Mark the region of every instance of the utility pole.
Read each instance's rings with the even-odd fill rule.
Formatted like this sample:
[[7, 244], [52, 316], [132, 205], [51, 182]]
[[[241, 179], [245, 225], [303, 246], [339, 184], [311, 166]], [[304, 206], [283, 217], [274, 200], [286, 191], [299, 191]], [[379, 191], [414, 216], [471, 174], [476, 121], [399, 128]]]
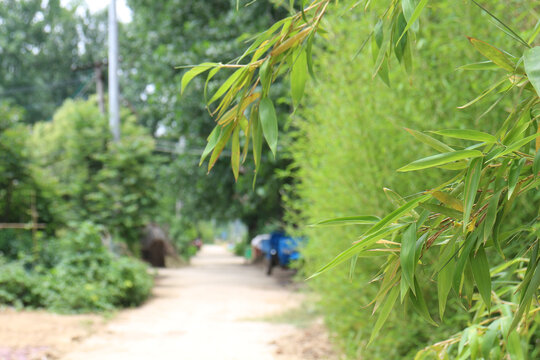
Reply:
[[109, 123], [113, 136], [115, 142], [119, 142], [120, 136], [119, 101], [118, 69], [118, 32], [116, 14], [116, 0], [110, 0], [110, 3], [108, 15], [108, 19], [109, 61], [108, 60], [109, 68], [109, 117]]

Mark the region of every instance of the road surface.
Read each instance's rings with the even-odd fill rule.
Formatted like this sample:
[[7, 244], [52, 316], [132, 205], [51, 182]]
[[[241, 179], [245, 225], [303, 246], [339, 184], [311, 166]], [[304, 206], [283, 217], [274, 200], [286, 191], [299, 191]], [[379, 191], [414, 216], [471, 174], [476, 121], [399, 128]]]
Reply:
[[331, 357], [327, 337], [322, 324], [310, 329], [300, 329], [292, 325], [266, 321], [276, 315], [301, 306], [302, 294], [294, 291], [274, 277], [266, 277], [262, 268], [245, 265], [242, 258], [234, 257], [219, 245], [206, 245], [192, 261], [192, 265], [184, 268], [159, 270], [153, 298], [141, 307], [122, 312], [99, 331], [76, 344], [73, 349], [63, 356], [61, 360], [170, 360], [288, 360], [327, 359]]

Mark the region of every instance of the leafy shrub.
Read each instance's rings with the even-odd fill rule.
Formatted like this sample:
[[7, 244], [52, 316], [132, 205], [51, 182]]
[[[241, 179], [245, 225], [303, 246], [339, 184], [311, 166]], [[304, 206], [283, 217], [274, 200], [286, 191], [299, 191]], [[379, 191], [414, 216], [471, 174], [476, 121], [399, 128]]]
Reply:
[[134, 117], [122, 111], [122, 138], [118, 143], [113, 142], [106, 117], [101, 114], [95, 100], [68, 100], [58, 109], [51, 122], [38, 123], [34, 126], [30, 141], [33, 152], [33, 162], [41, 168], [44, 175], [54, 180], [59, 190], [58, 196], [61, 200], [57, 206], [66, 223], [90, 220], [106, 227], [109, 232], [133, 246], [138, 242], [141, 228], [149, 222], [156, 209], [155, 174], [155, 158], [152, 153], [154, 146], [153, 139], [147, 134], [147, 130], [136, 124]]
[[58, 239], [51, 240], [45, 244], [37, 262], [29, 256], [21, 260], [0, 264], [0, 303], [22, 307], [46, 308], [60, 312], [82, 312], [110, 310], [116, 308], [140, 305], [149, 295], [152, 285], [152, 280], [145, 265], [138, 260], [126, 257], [116, 257], [101, 243], [100, 228], [94, 224], [86, 222], [79, 225], [76, 231], [67, 232]]

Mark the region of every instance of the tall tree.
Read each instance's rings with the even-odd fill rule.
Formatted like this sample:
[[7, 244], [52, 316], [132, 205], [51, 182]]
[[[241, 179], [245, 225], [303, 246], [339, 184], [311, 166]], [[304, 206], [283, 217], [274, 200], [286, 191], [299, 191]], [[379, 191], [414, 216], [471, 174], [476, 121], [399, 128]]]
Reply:
[[73, 71], [76, 66], [85, 64], [100, 56], [98, 49], [102, 49], [102, 38], [101, 31], [87, 12], [84, 18], [77, 15], [75, 7], [68, 9], [61, 6], [59, 0], [7, 0], [0, 2], [0, 22], [2, 26], [0, 32], [0, 97], [9, 99], [25, 109], [24, 121], [32, 123], [50, 119], [54, 111], [68, 97], [73, 97], [80, 93], [87, 84], [91, 85], [92, 69], [84, 71]]
[[[197, 219], [210, 217], [223, 221], [241, 217], [253, 234], [264, 223], [280, 218], [282, 213], [280, 201], [279, 189], [283, 180], [275, 179], [274, 169], [285, 166], [285, 160], [268, 163], [264, 176], [260, 175], [255, 190], [251, 192], [252, 181], [241, 180], [236, 184], [232, 173], [226, 165], [219, 165], [214, 173], [207, 175], [206, 169], [198, 168], [198, 159], [204, 147], [206, 136], [214, 124], [202, 98], [205, 86], [205, 81], [194, 80], [196, 84], [181, 96], [179, 90], [182, 75], [189, 69], [175, 67], [210, 60], [232, 60], [240, 55], [245, 43], [237, 38], [248, 39], [285, 14], [268, 2], [257, 2], [237, 12], [235, 0], [213, 0], [202, 2], [180, 0], [156, 1], [142, 0], [129, 0], [128, 4], [133, 12], [133, 21], [125, 26], [121, 43], [122, 68], [124, 73], [122, 91], [124, 100], [136, 113], [140, 122], [149, 128], [153, 134], [159, 134], [160, 138], [175, 142], [180, 138], [186, 153], [179, 157], [174, 155], [170, 159], [172, 166], [164, 170], [164, 186], [159, 187], [167, 192], [169, 211], [178, 203], [182, 203], [182, 215]], [[223, 76], [219, 74], [207, 84], [208, 95], [216, 91]], [[245, 166], [244, 173], [253, 173], [251, 166]]]

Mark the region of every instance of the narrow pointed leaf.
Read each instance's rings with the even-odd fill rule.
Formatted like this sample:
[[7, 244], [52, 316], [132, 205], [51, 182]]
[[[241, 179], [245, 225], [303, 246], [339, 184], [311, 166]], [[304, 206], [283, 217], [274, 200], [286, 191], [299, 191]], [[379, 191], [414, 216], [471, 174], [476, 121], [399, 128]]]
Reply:
[[[402, 3], [402, 11], [404, 19], [406, 24], [409, 23], [412, 16], [417, 5], [418, 1], [419, 0], [402, 0], [401, 5]], [[418, 31], [419, 26], [417, 22], [416, 22], [409, 27], [411, 27], [413, 31]], [[398, 34], [398, 37], [404, 31], [405, 27], [404, 26]]]
[[518, 150], [523, 146], [529, 143], [533, 140], [534, 140], [538, 137], [540, 137], [540, 133], [537, 133], [522, 139], [514, 142], [506, 147], [506, 149], [496, 154], [491, 158], [487, 159], [489, 160], [487, 161], [495, 159], [513, 152]]
[[324, 220], [316, 223], [310, 226], [334, 226], [339, 225], [337, 226], [348, 225], [358, 225], [373, 224], [378, 222], [381, 219], [375, 216], [363, 215], [358, 216], [342, 217]]
[[511, 167], [510, 168], [508, 178], [508, 199], [510, 199], [516, 187], [519, 177], [521, 170], [526, 162], [526, 158], [521, 158], [518, 162], [514, 161]]
[[429, 0], [420, 0], [414, 11], [408, 19], [407, 20], [407, 16], [404, 11], [405, 16], [407, 21], [407, 25], [403, 31], [403, 32], [398, 40], [398, 44], [412, 25], [413, 27], [415, 23], [421, 14], [422, 11], [426, 5], [428, 1]]
[[181, 83], [181, 93], [182, 95], [189, 82], [198, 75], [218, 65], [217, 63], [211, 63], [207, 62], [196, 66], [185, 73], [182, 78]]
[[450, 194], [440, 191], [432, 191], [432, 196], [446, 205], [462, 213], [464, 209], [463, 202], [463, 201], [456, 198]]
[[472, 0], [474, 4], [484, 11], [486, 13], [494, 20], [496, 25], [508, 35], [523, 45], [527, 47], [529, 47], [529, 46], [525, 40], [520, 37], [517, 33], [502, 21], [484, 7], [474, 0]]
[[454, 151], [454, 149], [442, 142], [422, 132], [406, 128], [404, 129], [417, 139], [427, 145], [441, 152], [450, 152]]
[[223, 128], [220, 126], [216, 126], [213, 130], [209, 136], [207, 140], [208, 140], [207, 144], [204, 150], [199, 163], [200, 167], [206, 158], [214, 148], [216, 145], [220, 137]]
[[416, 207], [417, 207], [419, 203], [428, 200], [431, 196], [430, 194], [426, 194], [411, 200], [401, 206], [397, 209], [393, 211], [382, 219], [365, 233], [364, 236], [374, 233], [380, 230], [390, 224], [396, 220], [412, 211]]
[[454, 138], [483, 142], [490, 143], [494, 143], [498, 140], [493, 135], [486, 133], [474, 130], [466, 130], [456, 129], [452, 130], [451, 129], [447, 130], [436, 131], [433, 133], [443, 136]]
[[261, 99], [259, 106], [259, 115], [262, 128], [264, 136], [275, 158], [278, 136], [278, 126], [276, 113], [272, 101], [268, 97], [264, 97], [266, 98]]
[[446, 164], [456, 161], [466, 159], [475, 158], [479, 157], [483, 155], [481, 151], [475, 150], [460, 150], [446, 153], [438, 154], [414, 161], [411, 163], [397, 170], [401, 172], [412, 171], [420, 170]]
[[524, 54], [524, 64], [525, 70], [529, 80], [535, 89], [537, 94], [540, 95], [540, 46], [536, 46], [536, 47], [526, 50]]
[[232, 136], [231, 162], [231, 165], [235, 179], [236, 182], [238, 180], [240, 161], [240, 154], [239, 135], [239, 131], [240, 127], [236, 126]]
[[414, 285], [414, 274], [416, 262], [415, 263], [416, 235], [416, 225], [412, 224], [405, 231], [402, 236], [400, 256], [400, 260], [402, 273], [402, 281], [405, 281], [414, 294], [416, 293]]
[[445, 246], [442, 250], [439, 258], [437, 278], [437, 290], [439, 306], [439, 314], [442, 321], [444, 314], [449, 293], [452, 287], [452, 283], [454, 274], [455, 264], [454, 256], [455, 250], [455, 244], [457, 240], [457, 234]]
[[515, 66], [514, 62], [508, 58], [508, 56], [498, 49], [487, 43], [481, 40], [469, 37], [468, 38], [469, 40], [474, 47], [478, 51], [488, 59], [502, 68], [509, 72], [514, 72]]
[[208, 102], [208, 106], [214, 102], [226, 93], [245, 72], [247, 68], [240, 68], [233, 73], [220, 87]]
[[234, 124], [230, 124], [224, 127], [220, 135], [219, 139], [214, 148], [208, 165], [208, 171], [210, 171], [219, 157], [222, 151], [230, 138], [231, 134], [234, 129]]
[[471, 265], [474, 278], [481, 296], [489, 312], [491, 305], [491, 279], [489, 266], [486, 254], [483, 245], [481, 245], [476, 253], [477, 254], [470, 253], [470, 259]]
[[307, 56], [305, 51], [301, 50], [299, 54], [294, 56], [293, 59], [294, 62], [292, 67], [290, 79], [291, 81], [291, 93], [294, 104], [298, 105], [303, 97], [305, 85], [308, 77], [308, 73]]
[[422, 204], [421, 207], [426, 209], [433, 213], [437, 213], [453, 218], [457, 220], [461, 220], [463, 215], [462, 212], [444, 206], [432, 204]]
[[411, 292], [409, 294], [411, 301], [415, 309], [426, 321], [435, 326], [439, 326], [432, 318], [430, 314], [421, 289], [415, 277], [414, 281], [414, 285], [416, 289], [416, 295]]
[[476, 158], [472, 160], [467, 173], [465, 177], [464, 200], [463, 228], [464, 233], [467, 229], [468, 225], [470, 216], [475, 200], [480, 180], [483, 162], [483, 158]]
[[536, 177], [540, 171], [540, 150], [537, 150], [533, 163], [533, 167], [532, 167], [534, 176], [535, 175]]
[[383, 306], [382, 307], [378, 318], [373, 329], [372, 329], [370, 338], [369, 343], [371, 343], [377, 336], [384, 323], [388, 317], [397, 299], [399, 292], [399, 287], [394, 286], [388, 295]]
[[524, 314], [525, 310], [529, 305], [539, 288], [540, 284], [540, 261], [536, 261], [536, 265], [534, 268], [534, 272], [528, 285], [525, 290], [519, 305], [518, 309], [510, 326], [508, 333], [510, 333], [517, 325], [521, 320]]
[[390, 234], [391, 234], [401, 229], [408, 224], [400, 224], [398, 225], [394, 225], [381, 229], [375, 232], [362, 237], [361, 239], [350, 247], [339, 254], [333, 259], [308, 278], [308, 280], [317, 276], [335, 267], [351, 258], [352, 256], [357, 255], [361, 256], [369, 247], [373, 245], [379, 240]]
[[491, 237], [494, 241], [494, 245], [498, 252], [503, 253], [498, 242], [495, 237], [492, 237], [493, 228], [497, 217], [497, 213], [498, 205], [500, 197], [502, 190], [500, 190], [494, 193], [489, 202], [484, 223], [483, 242], [485, 243]]
[[498, 66], [491, 61], [481, 61], [483, 62], [478, 62], [464, 65], [457, 68], [459, 70], [498, 70], [499, 68]]
[[257, 108], [253, 107], [251, 114], [252, 127], [252, 139], [253, 147], [252, 149], [256, 168], [256, 172], [257, 172], [261, 164], [262, 143], [263, 141], [262, 129], [259, 118]]

